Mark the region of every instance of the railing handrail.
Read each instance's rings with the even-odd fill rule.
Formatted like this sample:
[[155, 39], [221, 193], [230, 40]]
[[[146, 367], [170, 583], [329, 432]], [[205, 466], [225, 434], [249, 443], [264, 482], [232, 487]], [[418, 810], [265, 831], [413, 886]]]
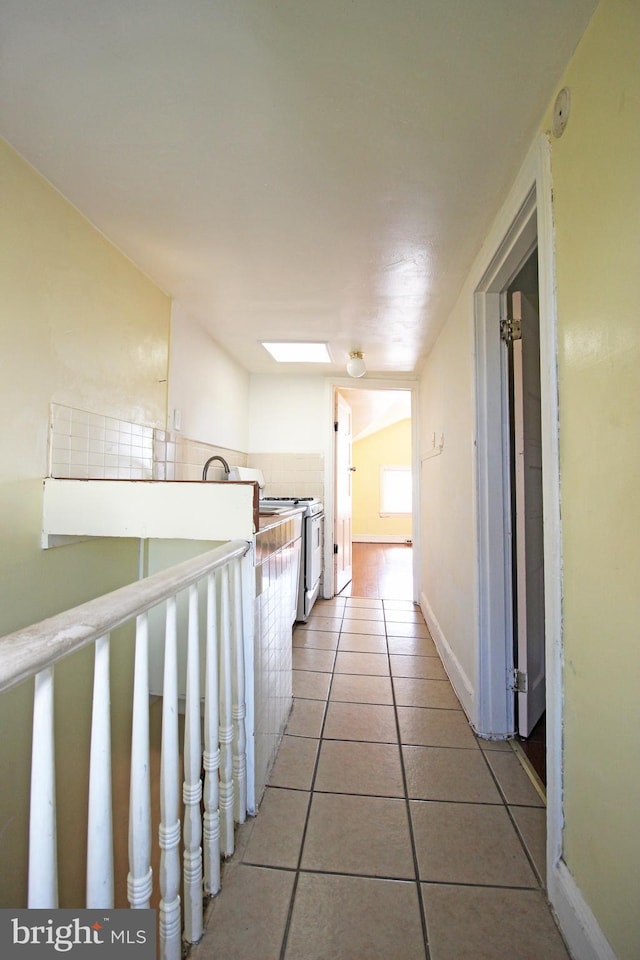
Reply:
[[243, 540], [234, 540], [205, 553], [118, 589], [0, 638], [0, 692], [9, 689], [96, 640], [131, 619], [194, 583], [210, 572], [243, 555], [249, 550], [251, 544]]

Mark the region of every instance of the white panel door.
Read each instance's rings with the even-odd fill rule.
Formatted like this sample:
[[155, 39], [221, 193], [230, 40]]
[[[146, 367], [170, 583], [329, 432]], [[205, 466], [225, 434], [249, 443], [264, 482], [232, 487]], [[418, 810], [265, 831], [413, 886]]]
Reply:
[[334, 538], [334, 592], [338, 593], [352, 580], [352, 467], [351, 463], [352, 433], [352, 409], [342, 395], [336, 392], [335, 419], [337, 426], [335, 433], [335, 505]]
[[517, 660], [519, 672], [526, 674], [525, 689], [518, 693], [518, 733], [527, 738], [545, 710], [545, 654], [543, 524], [541, 433], [541, 400], [539, 354], [539, 321], [537, 307], [520, 292], [515, 292], [512, 303], [513, 319], [521, 321], [522, 339], [513, 341], [513, 394], [516, 537]]

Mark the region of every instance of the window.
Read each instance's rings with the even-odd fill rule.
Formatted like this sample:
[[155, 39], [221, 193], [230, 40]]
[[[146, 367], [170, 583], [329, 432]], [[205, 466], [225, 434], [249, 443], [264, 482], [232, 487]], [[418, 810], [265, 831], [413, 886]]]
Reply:
[[399, 515], [410, 515], [412, 511], [412, 479], [410, 466], [393, 466], [383, 465], [380, 469], [380, 516]]

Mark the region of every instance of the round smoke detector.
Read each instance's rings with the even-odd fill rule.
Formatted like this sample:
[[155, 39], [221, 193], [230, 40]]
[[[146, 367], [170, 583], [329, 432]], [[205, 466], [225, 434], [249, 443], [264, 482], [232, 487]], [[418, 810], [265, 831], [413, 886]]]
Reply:
[[565, 87], [561, 89], [556, 98], [553, 110], [552, 132], [555, 138], [560, 138], [564, 132], [569, 118], [571, 102], [569, 87]]

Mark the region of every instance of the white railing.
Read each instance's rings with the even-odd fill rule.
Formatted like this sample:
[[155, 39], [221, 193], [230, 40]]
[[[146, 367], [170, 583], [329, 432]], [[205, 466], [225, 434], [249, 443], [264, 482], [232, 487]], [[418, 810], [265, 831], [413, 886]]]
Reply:
[[[29, 835], [28, 907], [55, 908], [58, 904], [54, 730], [54, 663], [93, 643], [95, 650], [89, 769], [86, 907], [114, 907], [114, 858], [111, 765], [110, 634], [117, 627], [135, 619], [135, 651], [130, 770], [128, 900], [132, 908], [148, 908], [153, 891], [149, 711], [149, 610], [165, 602], [165, 618], [160, 797], [159, 935], [163, 960], [180, 960], [182, 939], [196, 943], [203, 933], [203, 896], [217, 893], [220, 886], [220, 860], [234, 852], [234, 823], [244, 823], [247, 810], [247, 742], [244, 650], [252, 634], [247, 596], [252, 578], [248, 542], [236, 541], [0, 639], [0, 692], [34, 677], [34, 698]], [[184, 829], [181, 838], [179, 773], [180, 769], [177, 596], [184, 591], [189, 595], [182, 794]], [[206, 596], [206, 624], [199, 624], [198, 585], [203, 583]], [[184, 906], [180, 896], [180, 859], [181, 845]]]

